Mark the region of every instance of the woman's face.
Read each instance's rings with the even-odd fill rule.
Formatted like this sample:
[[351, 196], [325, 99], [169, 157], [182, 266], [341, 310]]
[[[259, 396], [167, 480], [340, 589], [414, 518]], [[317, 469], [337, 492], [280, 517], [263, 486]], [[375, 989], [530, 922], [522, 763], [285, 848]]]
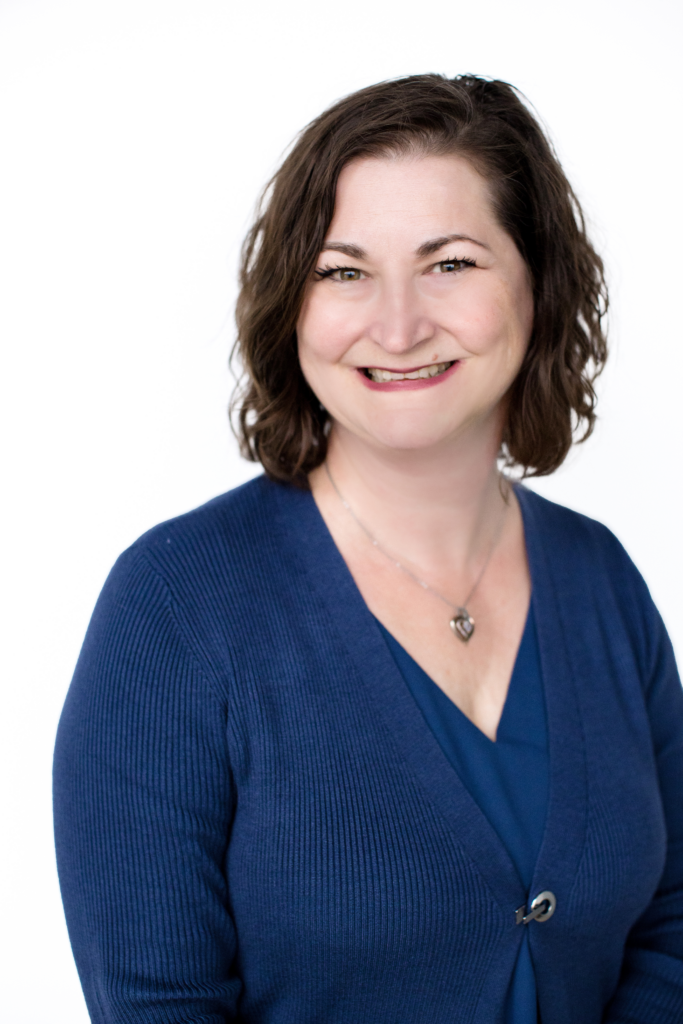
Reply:
[[485, 180], [465, 158], [451, 155], [363, 158], [346, 165], [339, 178], [334, 215], [313, 278], [308, 287], [297, 329], [300, 364], [310, 387], [336, 423], [372, 445], [395, 449], [415, 449], [448, 443], [477, 427], [501, 432], [503, 399], [520, 367], [533, 325], [533, 300], [529, 272], [511, 237], [496, 223]]

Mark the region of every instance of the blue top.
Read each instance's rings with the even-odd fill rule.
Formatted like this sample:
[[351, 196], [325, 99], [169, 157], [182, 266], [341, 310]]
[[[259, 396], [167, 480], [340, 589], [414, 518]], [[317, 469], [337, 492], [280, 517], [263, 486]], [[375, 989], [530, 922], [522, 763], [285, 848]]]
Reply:
[[[529, 891], [546, 821], [548, 788], [548, 748], [544, 692], [533, 611], [530, 607], [497, 732], [496, 743], [492, 741], [473, 724], [433, 681], [389, 632], [378, 622], [390, 650], [427, 723], [452, 766], [495, 830], [513, 860], [525, 889]], [[535, 977], [526, 933], [523, 938], [506, 1002], [504, 1024], [535, 1024], [538, 1015]]]
[[[525, 885], [508, 849], [449, 761], [425, 720], [308, 492], [260, 478], [147, 533], [116, 561], [94, 612], [60, 721], [55, 756], [55, 832], [60, 881], [74, 953], [93, 1024], [356, 1024], [454, 1024], [500, 1024], [523, 936], [531, 947], [542, 1024], [681, 1024], [683, 1011], [683, 697], [668, 637], [642, 579], [617, 540], [602, 526], [519, 487], [546, 704], [549, 760], [547, 822], [530, 887]], [[515, 910], [546, 888], [555, 892], [558, 907], [549, 921], [516, 926]]]

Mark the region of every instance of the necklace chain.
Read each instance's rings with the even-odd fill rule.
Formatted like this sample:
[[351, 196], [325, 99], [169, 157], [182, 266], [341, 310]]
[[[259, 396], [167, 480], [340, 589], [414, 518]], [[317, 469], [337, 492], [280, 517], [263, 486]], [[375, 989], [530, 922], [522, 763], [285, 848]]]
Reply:
[[[332, 476], [327, 460], [325, 466], [328, 478], [341, 503], [368, 538], [374, 547], [396, 567], [408, 576], [423, 589], [431, 593], [445, 604], [451, 610], [456, 612], [456, 618], [451, 621], [451, 626], [460, 639], [469, 639], [474, 629], [474, 622], [466, 608], [480, 584], [500, 539], [507, 509], [507, 503], [504, 507], [495, 535], [487, 556], [477, 577], [462, 605], [456, 605], [445, 597], [434, 588], [393, 557], [378, 541], [367, 527], [359, 518], [353, 509], [343, 496]], [[454, 624], [458, 617], [471, 623], [466, 636]]]

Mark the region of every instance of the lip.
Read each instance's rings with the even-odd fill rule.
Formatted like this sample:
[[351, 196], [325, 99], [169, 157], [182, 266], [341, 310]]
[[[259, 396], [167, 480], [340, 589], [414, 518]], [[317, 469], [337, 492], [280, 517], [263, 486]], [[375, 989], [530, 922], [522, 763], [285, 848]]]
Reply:
[[[382, 382], [374, 382], [364, 374], [364, 368], [357, 368], [357, 372], [363, 384], [371, 390], [385, 392], [409, 390], [416, 390], [436, 386], [454, 374], [457, 369], [461, 364], [461, 360], [455, 360], [451, 366], [441, 374], [428, 378]], [[393, 368], [375, 367], [379, 369], [385, 369], [390, 372], [411, 373], [423, 368], [423, 366], [397, 370]]]

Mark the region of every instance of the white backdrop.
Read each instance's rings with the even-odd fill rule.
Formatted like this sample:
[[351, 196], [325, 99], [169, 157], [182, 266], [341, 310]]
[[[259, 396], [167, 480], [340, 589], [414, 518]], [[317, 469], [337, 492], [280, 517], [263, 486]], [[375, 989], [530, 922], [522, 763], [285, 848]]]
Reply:
[[95, 598], [116, 555], [152, 524], [186, 510], [254, 475], [256, 468], [240, 461], [226, 423], [236, 257], [259, 188], [296, 131], [334, 99], [376, 80], [417, 72], [471, 72], [505, 78], [522, 88], [541, 114], [585, 206], [612, 283], [612, 362], [600, 385], [602, 420], [594, 438], [538, 490], [606, 522], [624, 542], [649, 582], [679, 651], [683, 656], [683, 551], [679, 540], [682, 348], [681, 285], [680, 3], [676, 0], [595, 0], [462, 3], [367, 0], [325, 3], [265, 0], [0, 0], [0, 266], [4, 466], [2, 664], [2, 908], [0, 1017], [11, 1024], [84, 1024], [88, 1019], [70, 954], [54, 870], [50, 812], [50, 763], [56, 722]]

